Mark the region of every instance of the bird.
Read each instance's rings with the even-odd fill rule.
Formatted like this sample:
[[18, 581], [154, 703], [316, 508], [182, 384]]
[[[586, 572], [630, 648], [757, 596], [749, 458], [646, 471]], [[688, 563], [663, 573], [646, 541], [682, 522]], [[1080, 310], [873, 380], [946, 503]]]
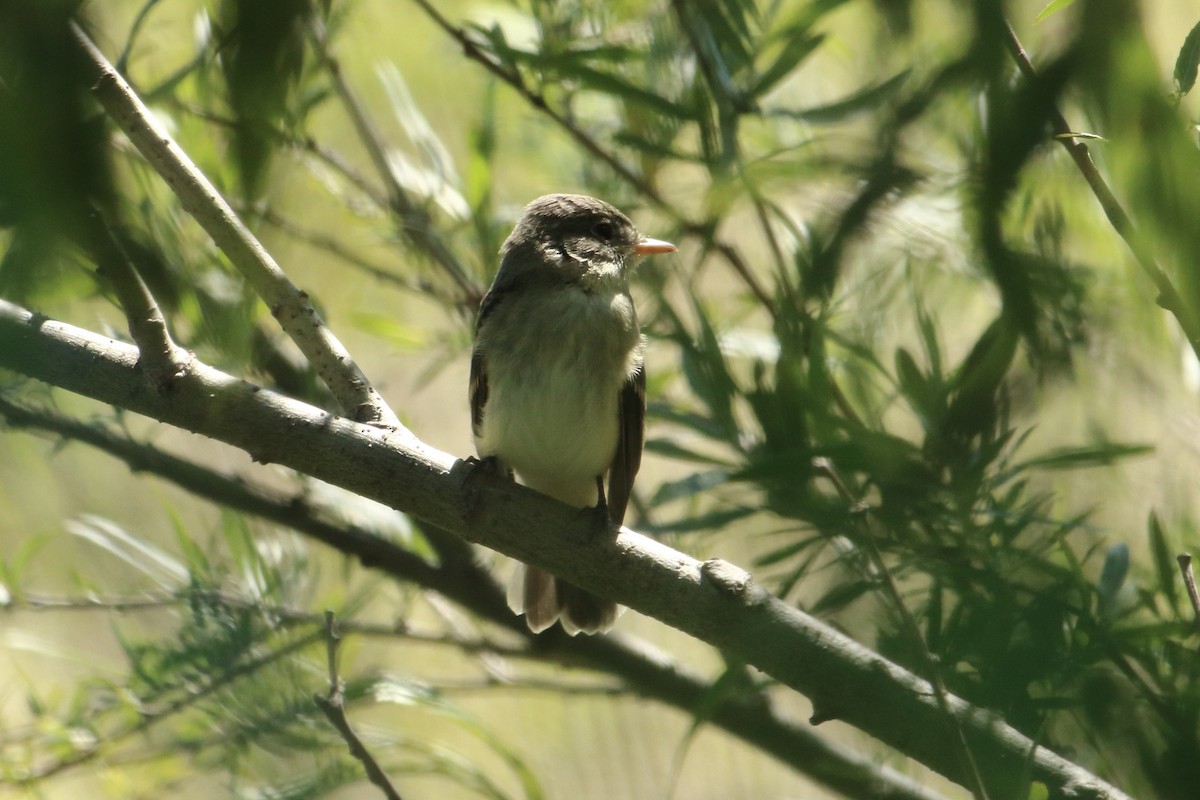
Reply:
[[[630, 291], [630, 275], [642, 256], [677, 251], [674, 244], [641, 235], [627, 216], [606, 202], [583, 194], [549, 194], [529, 202], [501, 249], [500, 267], [479, 308], [470, 368], [469, 391], [474, 443], [480, 460], [542, 493], [574, 507], [602, 509], [610, 522], [621, 525], [640, 464], [644, 440], [645, 392], [644, 338]], [[620, 613], [616, 603], [593, 595], [536, 567], [519, 564], [508, 589], [508, 604], [536, 634], [560, 621], [567, 634], [606, 632]]]

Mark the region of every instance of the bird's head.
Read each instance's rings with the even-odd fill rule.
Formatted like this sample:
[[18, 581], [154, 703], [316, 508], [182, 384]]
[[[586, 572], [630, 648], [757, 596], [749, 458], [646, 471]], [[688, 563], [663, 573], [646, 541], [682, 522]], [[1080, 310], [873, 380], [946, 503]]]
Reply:
[[581, 283], [584, 288], [622, 287], [627, 283], [629, 270], [644, 255], [676, 251], [675, 245], [642, 236], [626, 216], [610, 204], [592, 197], [580, 195], [554, 194], [538, 198], [527, 206], [512, 233], [502, 247], [503, 267], [525, 271], [536, 264], [545, 264], [552, 269], [543, 277], [556, 281]]

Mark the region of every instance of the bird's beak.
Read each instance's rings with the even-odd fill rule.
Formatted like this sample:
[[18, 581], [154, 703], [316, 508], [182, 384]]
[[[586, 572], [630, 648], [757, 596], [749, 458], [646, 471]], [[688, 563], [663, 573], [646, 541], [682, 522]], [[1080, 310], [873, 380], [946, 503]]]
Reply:
[[646, 237], [642, 237], [635, 246], [634, 253], [641, 255], [646, 255], [676, 252], [677, 248], [674, 244], [664, 241]]

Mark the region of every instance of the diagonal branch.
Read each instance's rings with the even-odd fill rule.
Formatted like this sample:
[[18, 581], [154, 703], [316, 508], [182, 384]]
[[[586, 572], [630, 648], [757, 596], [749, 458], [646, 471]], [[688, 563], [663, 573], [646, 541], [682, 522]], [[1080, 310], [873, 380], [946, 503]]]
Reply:
[[294, 285], [213, 186], [159, 124], [123, 78], [79, 27], [73, 25], [74, 35], [94, 71], [95, 84], [92, 91], [108, 114], [173, 190], [185, 210], [193, 216], [246, 279], [325, 382], [348, 415], [359, 421], [380, 423], [404, 431], [399, 421], [314, 309], [307, 294]]
[[[1158, 303], [1175, 317], [1194, 352], [1200, 357], [1200, 321], [1157, 262], [1128, 215], [1092, 160], [1088, 147], [1078, 136], [1058, 109], [1054, 108], [1049, 114], [1054, 136], [1067, 151], [1091, 189], [1113, 228], [1129, 247], [1142, 271], [1149, 277], [1159, 292]], [[1038, 74], [1011, 25], [1006, 22], [1006, 45], [1023, 76], [1031, 82], [1037, 80]]]
[[[704, 641], [812, 699], [818, 718], [843, 720], [956, 781], [965, 781], [941, 708], [930, 684], [770, 594], [741, 569], [718, 559], [702, 562], [628, 529], [601, 529], [596, 519], [405, 436], [330, 415], [305, 404], [253, 386], [194, 360], [165, 398], [138, 375], [136, 348], [45, 318], [0, 299], [0, 365], [45, 382], [245, 449], [259, 461], [273, 461], [406, 512], [419, 520], [557, 574], [591, 592], [611, 598]], [[989, 794], [1008, 797], [1024, 785], [1025, 774], [1047, 785], [1052, 796], [1082, 796], [1110, 800], [1127, 796], [1082, 768], [1041, 747], [987, 711], [948, 695], [945, 706], [962, 728]], [[602, 637], [571, 644], [584, 652]]]

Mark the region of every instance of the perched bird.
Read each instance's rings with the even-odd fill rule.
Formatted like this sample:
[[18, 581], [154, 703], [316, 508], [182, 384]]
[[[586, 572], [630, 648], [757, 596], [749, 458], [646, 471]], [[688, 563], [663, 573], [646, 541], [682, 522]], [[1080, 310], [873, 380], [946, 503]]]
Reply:
[[[630, 272], [643, 255], [676, 251], [673, 244], [641, 236], [627, 217], [610, 204], [588, 196], [559, 194], [540, 197], [529, 204], [501, 249], [501, 266], [479, 309], [469, 387], [476, 452], [531, 488], [578, 508], [607, 507], [609, 520], [621, 524], [642, 453], [645, 406], [644, 342], [629, 289]], [[617, 604], [589, 594], [537, 568], [520, 565], [509, 591], [509, 604], [538, 633], [560, 619], [568, 634], [606, 632], [617, 618]]]

